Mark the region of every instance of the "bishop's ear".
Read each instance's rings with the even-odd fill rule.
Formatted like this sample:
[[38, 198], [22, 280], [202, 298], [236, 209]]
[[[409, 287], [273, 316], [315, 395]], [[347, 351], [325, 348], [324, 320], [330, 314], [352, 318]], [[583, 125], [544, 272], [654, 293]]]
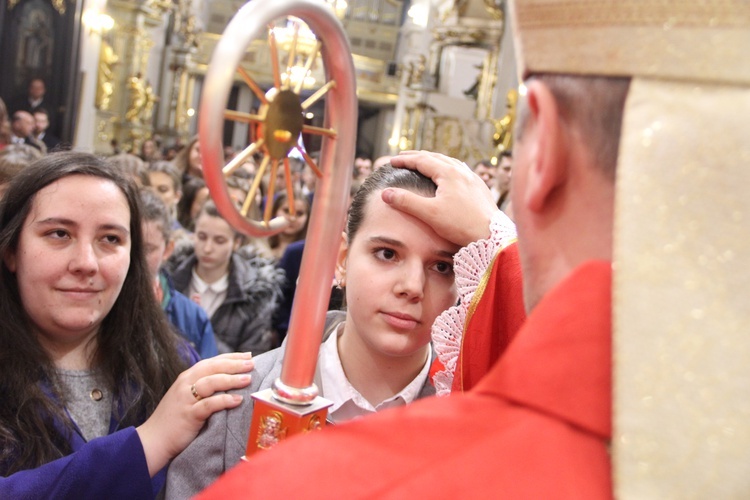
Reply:
[[524, 200], [530, 210], [538, 212], [544, 208], [554, 190], [565, 181], [567, 173], [567, 164], [568, 154], [565, 125], [559, 114], [559, 107], [552, 92], [542, 81], [530, 81], [527, 87], [528, 117], [529, 123], [524, 134], [524, 142], [530, 142], [524, 146], [529, 148], [529, 161], [527, 179], [525, 186]]

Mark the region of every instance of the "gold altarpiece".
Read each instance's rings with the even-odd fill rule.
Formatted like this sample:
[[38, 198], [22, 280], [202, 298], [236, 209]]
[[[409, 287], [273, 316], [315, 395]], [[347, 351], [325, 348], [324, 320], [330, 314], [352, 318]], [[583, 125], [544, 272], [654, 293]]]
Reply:
[[[165, 139], [179, 138], [184, 141], [189, 134], [190, 104], [193, 100], [194, 78], [190, 75], [196, 50], [198, 32], [190, 0], [109, 0], [105, 13], [113, 19], [113, 29], [102, 34], [97, 76], [95, 105], [96, 109], [96, 127], [95, 150], [104, 153], [112, 153], [116, 143], [117, 150], [137, 153], [143, 141], [152, 137], [158, 132]], [[169, 70], [153, 74], [150, 58], [155, 41], [166, 29], [168, 22], [171, 27], [171, 38], [163, 53], [165, 59], [161, 64]], [[160, 108], [166, 110], [167, 116], [160, 119], [162, 125], [157, 129], [156, 122]], [[162, 77], [172, 84], [161, 84]], [[161, 101], [166, 101], [169, 105], [160, 107]]]
[[[495, 109], [502, 100], [497, 94], [505, 92], [497, 86], [500, 56], [505, 28], [504, 2], [495, 0], [451, 0], [439, 3], [437, 18], [431, 32], [431, 42], [427, 54], [413, 54], [410, 61], [401, 64], [402, 86], [396, 112], [397, 124], [389, 142], [392, 153], [410, 149], [423, 149], [440, 152], [470, 163], [496, 156], [497, 152], [492, 138], [501, 127], [500, 120], [508, 121], [513, 109], [505, 117]], [[515, 101], [508, 103], [514, 109]]]

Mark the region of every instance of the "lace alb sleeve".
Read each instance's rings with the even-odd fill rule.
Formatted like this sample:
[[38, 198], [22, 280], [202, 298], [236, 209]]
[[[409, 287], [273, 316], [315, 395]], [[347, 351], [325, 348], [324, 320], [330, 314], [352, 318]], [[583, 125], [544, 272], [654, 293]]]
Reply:
[[431, 333], [434, 349], [444, 369], [434, 374], [433, 381], [438, 396], [445, 396], [449, 394], [452, 386], [466, 318], [471, 302], [483, 276], [497, 253], [517, 237], [514, 223], [501, 211], [497, 211], [493, 216], [490, 223], [490, 234], [489, 238], [472, 242], [454, 255], [454, 271], [459, 300], [459, 304], [450, 308], [439, 315], [433, 324]]

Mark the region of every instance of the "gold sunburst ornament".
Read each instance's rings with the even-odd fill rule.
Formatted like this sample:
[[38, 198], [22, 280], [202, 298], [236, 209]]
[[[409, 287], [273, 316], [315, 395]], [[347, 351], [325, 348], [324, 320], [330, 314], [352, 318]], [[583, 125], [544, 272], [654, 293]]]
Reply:
[[[221, 170], [225, 176], [231, 175], [254, 154], [261, 151], [263, 158], [256, 176], [241, 208], [242, 217], [247, 217], [262, 179], [270, 165], [271, 172], [268, 199], [274, 199], [277, 170], [281, 167], [285, 169], [286, 189], [292, 216], [295, 216], [294, 190], [291, 184], [291, 175], [288, 157], [292, 150], [296, 150], [319, 179], [324, 176], [316, 163], [298, 143], [301, 132], [335, 138], [338, 133], [334, 129], [304, 125], [304, 112], [336, 86], [336, 80], [328, 81], [303, 102], [300, 95], [304, 81], [303, 77], [295, 80], [291, 77], [297, 56], [300, 30], [304, 25], [303, 21], [292, 18], [291, 22], [293, 27], [293, 37], [288, 52], [286, 71], [282, 74], [280, 70], [278, 46], [274, 29], [268, 29], [268, 40], [271, 56], [274, 85], [266, 93], [240, 65], [237, 70], [245, 83], [250, 88], [261, 104], [257, 115], [230, 110], [225, 111], [224, 117], [229, 120], [251, 124], [256, 127], [257, 140], [248, 146]], [[318, 57], [321, 45], [317, 40], [309, 55], [300, 74], [307, 75]], [[272, 204], [267, 202], [263, 216], [264, 227], [270, 227]]]

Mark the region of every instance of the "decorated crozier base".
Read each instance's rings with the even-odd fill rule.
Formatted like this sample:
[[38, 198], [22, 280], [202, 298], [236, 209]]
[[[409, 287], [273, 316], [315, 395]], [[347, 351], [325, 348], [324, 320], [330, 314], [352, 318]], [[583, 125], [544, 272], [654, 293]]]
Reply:
[[244, 459], [259, 451], [271, 448], [279, 442], [291, 436], [321, 430], [325, 425], [327, 414], [327, 409], [334, 403], [321, 397], [317, 397], [308, 405], [293, 405], [281, 402], [274, 398], [273, 390], [269, 388], [251, 395], [254, 401], [253, 417]]

